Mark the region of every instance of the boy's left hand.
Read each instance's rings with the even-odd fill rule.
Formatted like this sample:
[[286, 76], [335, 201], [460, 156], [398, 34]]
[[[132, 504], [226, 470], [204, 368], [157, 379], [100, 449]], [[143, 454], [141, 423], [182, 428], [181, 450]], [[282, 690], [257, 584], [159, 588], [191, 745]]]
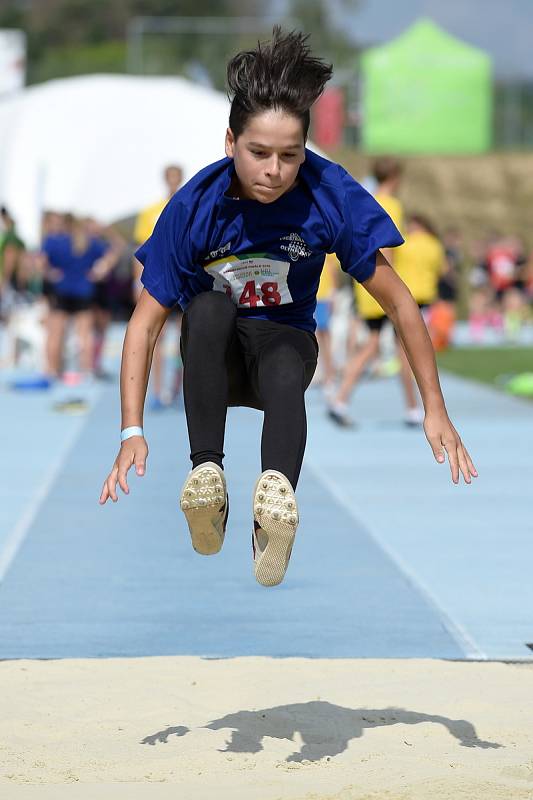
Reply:
[[434, 456], [438, 463], [445, 463], [445, 453], [447, 454], [453, 481], [456, 485], [459, 481], [459, 472], [461, 472], [466, 483], [470, 485], [472, 477], [478, 477], [477, 471], [468, 452], [464, 446], [458, 433], [451, 422], [445, 410], [426, 413], [424, 424], [425, 435], [433, 451]]

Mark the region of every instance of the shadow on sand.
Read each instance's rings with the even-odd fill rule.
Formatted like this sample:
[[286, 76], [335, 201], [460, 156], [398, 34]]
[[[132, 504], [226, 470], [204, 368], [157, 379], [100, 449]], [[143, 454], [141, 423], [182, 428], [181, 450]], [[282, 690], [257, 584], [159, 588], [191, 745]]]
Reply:
[[[287, 762], [316, 761], [326, 757], [333, 757], [345, 751], [351, 739], [361, 738], [365, 730], [397, 724], [415, 725], [429, 722], [444, 726], [460, 745], [468, 748], [497, 749], [504, 745], [479, 739], [471, 722], [464, 720], [455, 720], [442, 716], [423, 713], [397, 708], [373, 709], [350, 709], [322, 701], [312, 701], [252, 711], [240, 711], [210, 722], [202, 727], [212, 730], [231, 729], [231, 734], [224, 752], [259, 753], [263, 748], [262, 740], [266, 737], [293, 741], [296, 733], [300, 734], [303, 744], [300, 750], [288, 756]], [[190, 732], [190, 728], [179, 726], [166, 729], [145, 737], [140, 743], [151, 745], [167, 743], [170, 736], [183, 736]]]

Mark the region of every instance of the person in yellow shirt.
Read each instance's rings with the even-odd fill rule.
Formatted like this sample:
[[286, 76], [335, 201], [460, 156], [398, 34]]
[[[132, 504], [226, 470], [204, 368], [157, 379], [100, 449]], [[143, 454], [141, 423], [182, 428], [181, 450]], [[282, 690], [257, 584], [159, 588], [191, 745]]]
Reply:
[[[385, 313], [379, 304], [362, 285], [356, 282], [354, 290], [358, 313], [368, 328], [368, 337], [364, 344], [348, 359], [344, 369], [340, 387], [335, 397], [329, 405], [328, 414], [332, 421], [343, 427], [353, 427], [353, 422], [348, 414], [348, 400], [353, 390], [369, 363], [379, 356], [380, 346], [380, 333], [387, 319]], [[378, 158], [374, 164], [373, 173], [377, 186], [374, 196], [391, 218], [401, 233], [404, 225], [402, 204], [396, 196], [402, 176], [402, 165], [395, 159], [389, 156]], [[382, 251], [389, 264], [394, 267], [395, 254], [391, 247]], [[393, 250], [401, 251], [403, 246]]]
[[[141, 245], [150, 237], [157, 221], [161, 213], [167, 204], [182, 184], [183, 174], [181, 167], [174, 165], [170, 165], [165, 168], [163, 175], [168, 191], [166, 197], [152, 204], [141, 211], [137, 217], [134, 228], [133, 237], [136, 244]], [[135, 259], [139, 274], [142, 270], [142, 265]]]
[[437, 297], [439, 279], [443, 272], [445, 265], [445, 251], [430, 222], [424, 216], [416, 214], [409, 218], [404, 245], [398, 249], [395, 262], [395, 269], [404, 282], [408, 287], [419, 306], [426, 307], [434, 303]]
[[[439, 279], [446, 268], [446, 259], [445, 250], [428, 219], [421, 214], [410, 216], [404, 245], [396, 252], [395, 269], [409, 289], [420, 308], [427, 325], [429, 308], [437, 301]], [[422, 424], [424, 411], [418, 406], [418, 396], [415, 380], [404, 349], [399, 344], [398, 353], [400, 361], [400, 374], [407, 401], [406, 423], [414, 425]]]
[[[181, 167], [176, 165], [170, 165], [165, 168], [163, 175], [168, 191], [166, 197], [142, 210], [136, 219], [133, 236], [136, 245], [141, 245], [150, 238], [156, 223], [166, 205], [182, 184], [183, 174]], [[164, 327], [160, 335], [153, 355], [151, 397], [149, 406], [151, 410], [162, 410], [165, 406], [163, 395], [163, 382], [164, 362], [163, 349]], [[134, 291], [134, 298], [136, 302], [143, 288], [140, 279], [143, 267], [135, 257], [133, 263]], [[182, 372], [181, 363], [176, 372], [172, 393], [174, 398], [178, 396], [181, 389]], [[181, 313], [178, 313], [178, 334], [181, 327]]]
[[335, 367], [331, 349], [330, 325], [334, 293], [336, 289], [340, 265], [335, 254], [327, 254], [324, 264], [317, 293], [317, 302], [314, 316], [317, 327], [315, 333], [319, 347], [319, 364], [321, 368], [320, 382], [324, 389], [326, 397], [331, 390], [335, 377]]

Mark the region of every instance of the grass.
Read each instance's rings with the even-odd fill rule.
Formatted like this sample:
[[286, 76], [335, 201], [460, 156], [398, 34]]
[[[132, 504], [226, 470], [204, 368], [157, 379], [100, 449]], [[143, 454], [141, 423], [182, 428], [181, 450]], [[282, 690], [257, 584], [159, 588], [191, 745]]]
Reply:
[[533, 347], [498, 347], [494, 348], [467, 347], [450, 350], [436, 355], [439, 368], [473, 380], [488, 384], [496, 388], [503, 389], [502, 384], [506, 377], [525, 372], [533, 372]]

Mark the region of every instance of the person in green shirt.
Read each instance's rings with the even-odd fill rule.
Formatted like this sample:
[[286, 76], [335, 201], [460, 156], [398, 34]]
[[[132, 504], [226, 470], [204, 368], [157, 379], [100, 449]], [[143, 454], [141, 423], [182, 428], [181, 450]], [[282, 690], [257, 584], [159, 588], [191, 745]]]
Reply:
[[17, 234], [14, 221], [5, 207], [0, 207], [0, 306], [3, 315], [5, 311], [6, 297], [10, 287], [16, 288], [16, 278], [22, 254], [25, 252], [25, 247], [23, 242]]

